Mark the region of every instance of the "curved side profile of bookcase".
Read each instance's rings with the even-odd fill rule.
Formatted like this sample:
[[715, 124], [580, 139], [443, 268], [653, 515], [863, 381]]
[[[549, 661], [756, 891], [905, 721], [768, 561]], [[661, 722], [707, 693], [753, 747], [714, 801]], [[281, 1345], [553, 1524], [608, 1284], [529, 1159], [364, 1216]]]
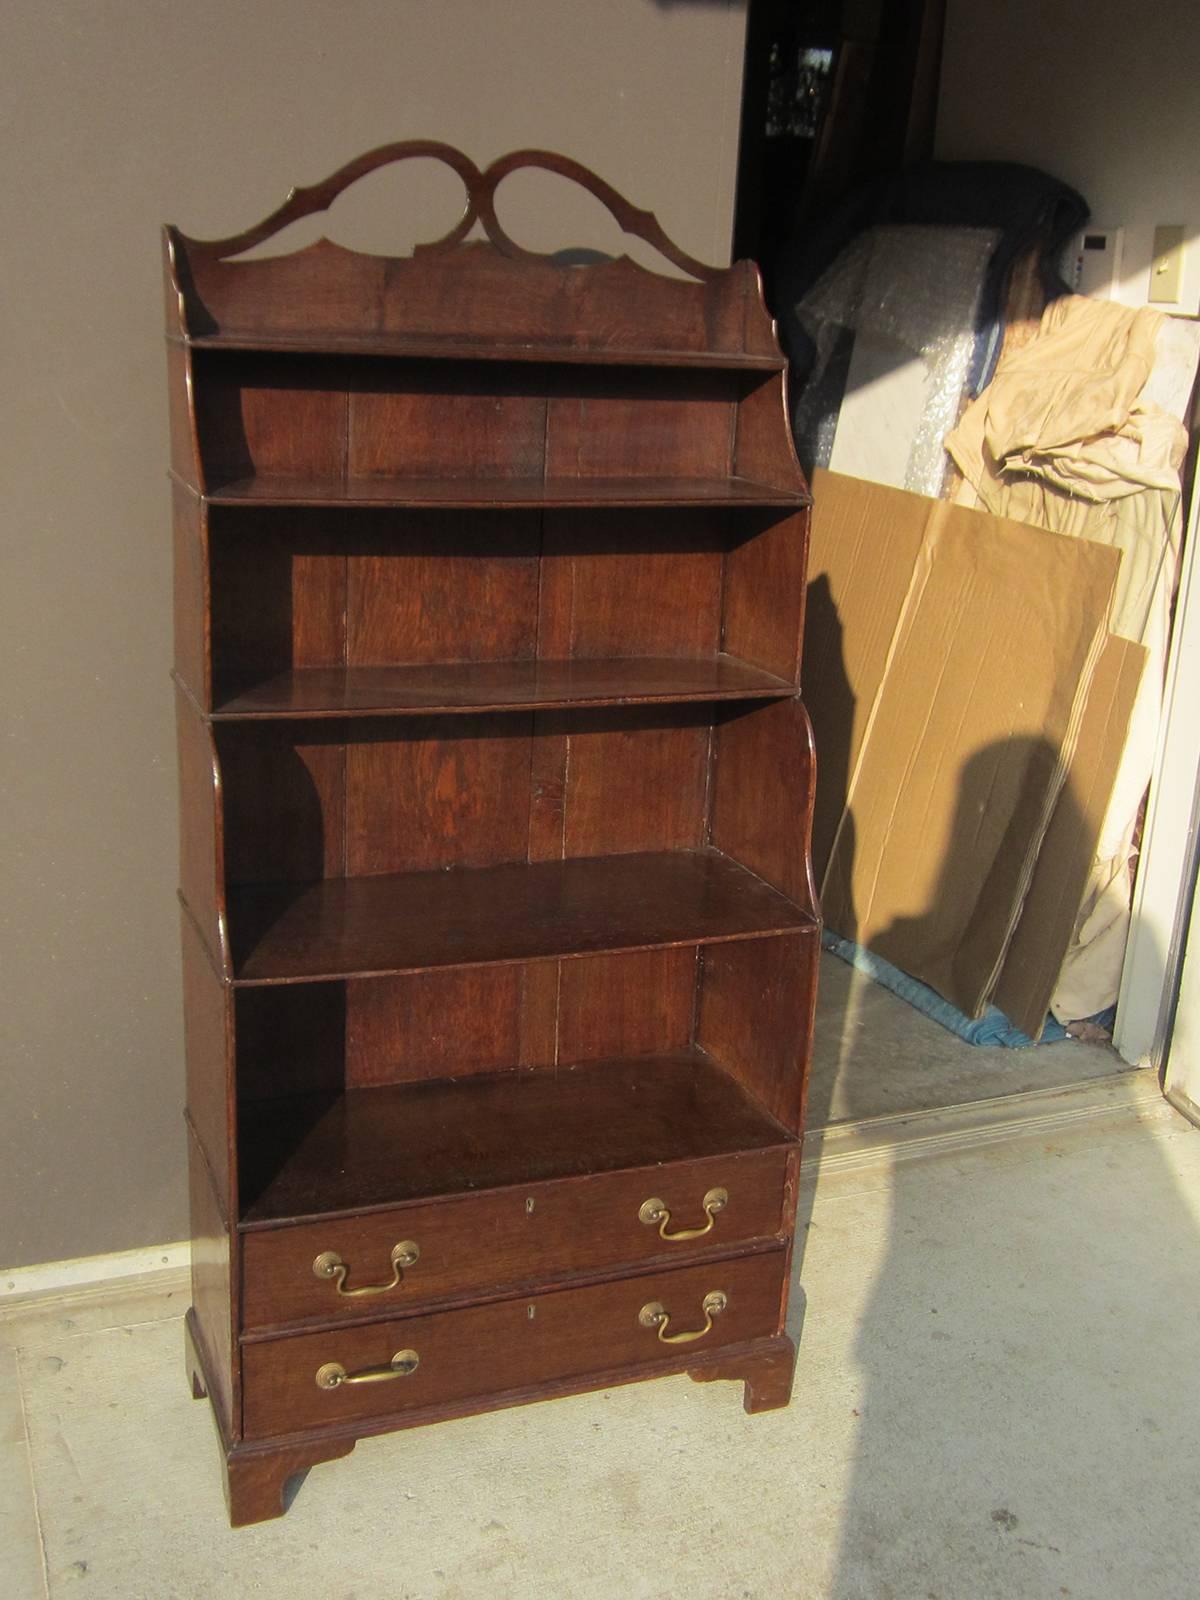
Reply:
[[211, 727], [184, 687], [177, 687], [177, 724], [180, 791], [183, 805], [180, 827], [180, 898], [204, 940], [216, 973], [226, 983], [233, 975], [227, 924], [221, 767]]

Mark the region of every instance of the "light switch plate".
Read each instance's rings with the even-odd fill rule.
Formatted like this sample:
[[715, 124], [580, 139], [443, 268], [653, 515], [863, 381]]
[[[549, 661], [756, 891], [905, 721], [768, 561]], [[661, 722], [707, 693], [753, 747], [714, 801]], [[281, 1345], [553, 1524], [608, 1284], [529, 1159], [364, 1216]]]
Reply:
[[1181, 302], [1185, 231], [1183, 225], [1157, 225], [1154, 230], [1152, 259], [1148, 297], [1150, 303], [1175, 305]]

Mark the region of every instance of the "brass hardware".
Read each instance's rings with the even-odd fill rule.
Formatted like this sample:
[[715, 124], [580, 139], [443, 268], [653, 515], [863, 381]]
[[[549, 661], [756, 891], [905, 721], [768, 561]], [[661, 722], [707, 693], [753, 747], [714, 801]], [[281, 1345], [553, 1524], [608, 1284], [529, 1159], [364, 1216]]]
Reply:
[[315, 1381], [318, 1388], [325, 1390], [332, 1390], [345, 1385], [383, 1382], [411, 1375], [419, 1365], [419, 1354], [413, 1349], [404, 1349], [395, 1353], [387, 1366], [373, 1367], [350, 1373], [339, 1363], [333, 1362], [322, 1365], [315, 1374]]
[[722, 1291], [711, 1291], [704, 1298], [702, 1305], [706, 1321], [702, 1328], [671, 1334], [667, 1332], [671, 1317], [660, 1302], [650, 1302], [643, 1306], [638, 1316], [639, 1325], [648, 1329], [657, 1329], [658, 1341], [668, 1344], [677, 1344], [694, 1341], [703, 1337], [711, 1330], [714, 1320], [727, 1306], [727, 1297]]
[[337, 1292], [346, 1297], [368, 1296], [387, 1292], [401, 1284], [404, 1269], [413, 1266], [421, 1254], [415, 1241], [407, 1240], [396, 1244], [391, 1251], [392, 1278], [386, 1283], [364, 1285], [354, 1288], [344, 1287], [349, 1268], [338, 1254], [332, 1251], [323, 1252], [315, 1258], [312, 1269], [315, 1277], [322, 1280], [335, 1280]]
[[713, 1229], [717, 1213], [724, 1209], [728, 1203], [728, 1192], [723, 1188], [718, 1187], [708, 1190], [703, 1199], [702, 1208], [707, 1219], [703, 1226], [666, 1232], [672, 1213], [661, 1198], [653, 1197], [644, 1201], [638, 1212], [639, 1221], [647, 1226], [657, 1226], [660, 1237], [669, 1242], [680, 1242], [702, 1237]]

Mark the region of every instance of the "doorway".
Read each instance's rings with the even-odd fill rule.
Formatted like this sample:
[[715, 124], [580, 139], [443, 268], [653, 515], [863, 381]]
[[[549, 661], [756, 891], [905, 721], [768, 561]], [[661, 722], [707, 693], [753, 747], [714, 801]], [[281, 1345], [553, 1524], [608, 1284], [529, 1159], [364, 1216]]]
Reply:
[[[762, 271], [768, 306], [781, 317], [781, 262], [855, 190], [933, 156], [946, 0], [861, 0], [749, 0], [734, 234], [734, 258], [754, 258]], [[1040, 1103], [1046, 1093], [1125, 1074], [1129, 1066], [1100, 1034], [1019, 1050], [968, 1044], [829, 952], [823, 958], [808, 1119], [813, 1129], [909, 1117], [965, 1105]]]

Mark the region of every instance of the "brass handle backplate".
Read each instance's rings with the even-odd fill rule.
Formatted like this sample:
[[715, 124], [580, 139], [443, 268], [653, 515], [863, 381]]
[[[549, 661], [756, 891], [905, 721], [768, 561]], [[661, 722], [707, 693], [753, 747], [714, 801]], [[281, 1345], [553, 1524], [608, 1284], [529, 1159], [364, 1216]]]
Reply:
[[401, 1283], [404, 1269], [413, 1266], [421, 1254], [415, 1241], [405, 1240], [396, 1244], [390, 1254], [392, 1277], [386, 1283], [369, 1284], [353, 1288], [345, 1287], [349, 1267], [335, 1251], [324, 1251], [315, 1258], [312, 1269], [315, 1277], [322, 1280], [334, 1280], [338, 1294], [348, 1297], [370, 1296], [390, 1291]]
[[332, 1362], [322, 1365], [315, 1374], [315, 1381], [318, 1388], [325, 1390], [332, 1390], [346, 1385], [382, 1382], [409, 1376], [416, 1370], [419, 1364], [419, 1354], [410, 1348], [395, 1352], [388, 1365], [362, 1369], [356, 1372], [348, 1372], [340, 1363]]
[[647, 1226], [656, 1226], [660, 1237], [669, 1242], [681, 1242], [702, 1237], [711, 1231], [715, 1224], [716, 1215], [728, 1205], [729, 1196], [725, 1188], [711, 1188], [703, 1197], [702, 1208], [707, 1220], [702, 1226], [666, 1231], [672, 1215], [663, 1199], [655, 1197], [648, 1198], [641, 1206], [638, 1213], [639, 1221]]
[[712, 1291], [705, 1295], [701, 1306], [706, 1318], [703, 1328], [684, 1331], [672, 1334], [668, 1332], [670, 1316], [660, 1302], [650, 1302], [642, 1307], [638, 1316], [639, 1325], [648, 1329], [656, 1329], [658, 1341], [667, 1344], [679, 1344], [698, 1340], [709, 1333], [716, 1317], [722, 1313], [727, 1304], [727, 1295], [720, 1291]]

